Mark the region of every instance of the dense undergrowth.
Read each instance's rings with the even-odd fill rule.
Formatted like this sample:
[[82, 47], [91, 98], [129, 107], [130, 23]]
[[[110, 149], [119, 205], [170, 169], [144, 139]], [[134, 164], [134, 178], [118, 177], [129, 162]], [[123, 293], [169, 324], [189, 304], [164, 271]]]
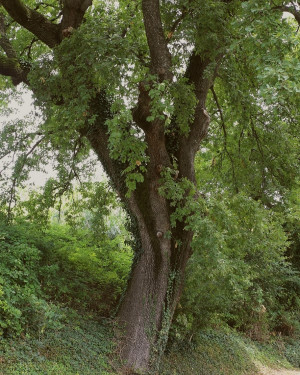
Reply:
[[99, 374], [105, 375], [110, 373], [109, 356], [112, 350], [112, 346], [111, 333], [107, 326], [69, 312], [68, 319], [60, 329], [49, 329], [42, 334], [38, 335], [31, 335], [27, 334], [17, 339], [8, 339], [0, 341], [0, 375], [45, 375], [71, 375], [82, 374], [86, 375]]
[[[23, 335], [17, 339], [13, 338], [0, 340], [0, 375], [116, 375], [123, 374], [118, 359], [118, 351], [113, 339], [113, 325], [107, 321], [97, 322], [89, 317], [83, 317], [71, 311], [65, 312], [66, 320], [60, 329], [49, 329], [39, 335]], [[289, 342], [278, 340], [262, 345], [231, 331], [204, 330], [199, 332], [192, 342], [174, 343], [167, 351], [162, 360], [162, 364], [159, 375], [256, 375], [260, 374], [258, 363], [277, 368], [281, 367], [292, 368], [291, 364], [296, 365], [300, 363], [299, 341], [293, 340]]]
[[[66, 208], [59, 223], [55, 210], [51, 217], [39, 204], [39, 198], [32, 200], [8, 225], [4, 215], [0, 222], [0, 375], [69, 375], [118, 374], [118, 348], [113, 343], [113, 318], [126, 285], [132, 261], [131, 240], [119, 211], [113, 212], [117, 204], [100, 189], [96, 208], [93, 212], [87, 202], [82, 202], [82, 196]], [[298, 250], [300, 241], [298, 236], [299, 222], [295, 215], [283, 224], [280, 217], [263, 211], [258, 204], [241, 195], [231, 200], [212, 199], [206, 207], [207, 212], [199, 225], [195, 236], [194, 253], [189, 263], [184, 293], [175, 315], [160, 373], [164, 375], [258, 375], [257, 361], [273, 366], [300, 366], [300, 287]]]
[[121, 294], [125, 287], [131, 261], [131, 251], [124, 245], [124, 241], [117, 236], [111, 240], [105, 239], [98, 246], [85, 230], [73, 232], [66, 226], [56, 226], [43, 230], [23, 222], [13, 225], [0, 224], [0, 336], [7, 337], [25, 334], [30, 331], [42, 332], [46, 329], [60, 327], [60, 320], [64, 318], [59, 306], [69, 307], [84, 312], [94, 313], [100, 316], [110, 316], [115, 309]]

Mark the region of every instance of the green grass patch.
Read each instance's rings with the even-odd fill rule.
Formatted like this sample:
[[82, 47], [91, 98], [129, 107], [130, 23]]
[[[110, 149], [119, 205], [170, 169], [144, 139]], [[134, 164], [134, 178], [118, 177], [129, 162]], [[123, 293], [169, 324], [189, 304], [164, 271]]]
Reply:
[[226, 332], [210, 330], [206, 330], [196, 334], [192, 342], [188, 343], [175, 344], [168, 351], [164, 357], [160, 374], [167, 375], [252, 375], [258, 375], [260, 372], [257, 366], [260, 363], [266, 366], [276, 368], [285, 368], [300, 367], [300, 339], [294, 339], [283, 340], [282, 338], [276, 338], [271, 342], [262, 344], [251, 340], [233, 331]]
[[30, 337], [29, 335], [17, 340], [6, 340], [2, 339], [0, 343], [0, 375], [97, 375], [114, 374], [109, 365], [109, 359], [108, 357], [112, 350], [112, 334], [110, 328], [96, 322], [73, 315], [75, 319], [67, 324], [59, 330], [49, 330], [40, 337]]
[[165, 356], [162, 366], [162, 374], [167, 375], [182, 375], [180, 374], [191, 375], [197, 374], [206, 375], [240, 375], [249, 374], [258, 375], [258, 370], [252, 360], [252, 358], [248, 351], [244, 341], [239, 337], [234, 335], [221, 332], [216, 332], [211, 330], [202, 332], [198, 334], [193, 344], [192, 343], [178, 346], [171, 349]]
[[[38, 334], [24, 335], [19, 338], [0, 339], [0, 375], [117, 375], [117, 373], [111, 366], [114, 351], [113, 336], [111, 326], [102, 322], [97, 322], [90, 318], [81, 316], [74, 312], [67, 312], [66, 317], [66, 324], [56, 329], [48, 329]], [[254, 342], [232, 331], [225, 331], [206, 330], [196, 334], [191, 342], [174, 343], [167, 351], [163, 358], [159, 375], [256, 375], [260, 373], [256, 364], [260, 363], [273, 368], [299, 366], [300, 348], [300, 341], [290, 339], [286, 341], [275, 339], [272, 343], [264, 344]]]

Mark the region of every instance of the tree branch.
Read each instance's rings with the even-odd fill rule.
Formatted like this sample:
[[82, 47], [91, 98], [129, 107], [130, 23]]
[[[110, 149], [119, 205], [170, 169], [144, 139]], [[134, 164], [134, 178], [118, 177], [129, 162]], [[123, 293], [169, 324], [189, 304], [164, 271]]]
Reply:
[[15, 193], [18, 181], [23, 170], [26, 164], [28, 158], [35, 150], [45, 139], [46, 137], [44, 136], [38, 140], [25, 154], [21, 155], [19, 159], [21, 164], [17, 166], [18, 169], [16, 171], [16, 166], [15, 165], [15, 170], [12, 179], [12, 183], [10, 191], [10, 198], [8, 202], [8, 207], [7, 211], [8, 213], [8, 217], [10, 217], [11, 216], [12, 208], [13, 201], [15, 200]]
[[182, 12], [180, 16], [175, 20], [170, 30], [167, 35], [167, 41], [170, 41], [172, 37], [178, 26], [184, 18], [188, 13], [186, 7]]
[[[203, 58], [199, 55], [195, 55], [195, 51], [191, 56], [189, 65], [186, 72], [186, 76], [191, 84], [193, 84], [195, 89], [195, 94], [198, 101], [195, 111], [194, 121], [191, 125], [189, 134], [190, 142], [198, 149], [200, 141], [206, 136], [206, 134], [209, 122], [209, 117], [205, 109], [206, 107], [205, 105], [208, 92], [212, 84], [214, 78], [209, 78], [204, 75], [206, 69], [211, 62], [209, 58]], [[198, 144], [196, 147], [196, 143]]]
[[171, 55], [168, 48], [166, 39], [164, 35], [161, 18], [160, 11], [159, 0], [142, 0], [142, 8], [145, 27], [146, 35], [150, 52], [151, 62], [151, 70], [153, 74], [157, 74], [161, 80], [168, 80], [172, 79], [172, 74], [170, 70], [171, 66]]
[[96, 121], [92, 124], [88, 122], [89, 117], [87, 117], [86, 125], [78, 131], [88, 140], [92, 148], [98, 157], [105, 171], [110, 178], [113, 186], [121, 198], [125, 200], [126, 189], [125, 178], [124, 174], [122, 173], [127, 166], [118, 161], [111, 158], [110, 154], [108, 129], [105, 123], [112, 115], [110, 109], [111, 104], [108, 99], [104, 91], [100, 91], [92, 100], [90, 107], [90, 116], [96, 115]]
[[17, 55], [15, 51], [6, 34], [6, 31], [7, 27], [5, 24], [5, 16], [2, 14], [0, 14], [0, 45], [4, 51], [7, 57], [10, 58], [17, 59]]
[[300, 10], [296, 10], [298, 9], [294, 6], [295, 7], [284, 6], [286, 5], [282, 5], [280, 6], [276, 6], [271, 9], [274, 10], [279, 10], [283, 12], [287, 12], [293, 15], [298, 23], [299, 27], [300, 25]]
[[23, 4], [22, 0], [0, 0], [0, 4], [4, 7], [11, 17], [18, 23], [34, 34], [40, 40], [51, 48], [52, 48], [61, 42], [60, 34], [60, 26], [49, 21], [48, 19], [38, 12], [30, 8]]
[[179, 137], [178, 144], [178, 156], [177, 154], [180, 176], [186, 177], [193, 181], [195, 180], [193, 165], [196, 152], [199, 150], [200, 143], [207, 133], [210, 121], [210, 117], [206, 110], [206, 100], [208, 92], [212, 85], [217, 73], [217, 71], [221, 61], [222, 55], [217, 55], [215, 59], [216, 65], [214, 71], [209, 78], [205, 73], [206, 69], [212, 62], [209, 58], [205, 58], [193, 52], [190, 58], [190, 61], [185, 74], [189, 81], [189, 83], [194, 85], [195, 94], [198, 101], [194, 114], [194, 120], [190, 126], [190, 130], [188, 135], [182, 133]]
[[62, 12], [63, 16], [61, 24], [61, 32], [63, 33], [63, 37], [65, 33], [67, 32], [63, 30], [71, 30], [71, 28], [76, 29], [81, 23], [83, 19], [85, 13], [89, 6], [92, 5], [92, 0], [64, 0], [63, 3], [63, 10]]
[[22, 82], [27, 83], [28, 83], [27, 78], [27, 71], [22, 69], [17, 59], [0, 56], [0, 74], [6, 76], [12, 77], [12, 81], [15, 86]]
[[12, 77], [13, 84], [16, 85], [22, 82], [27, 82], [27, 76], [29, 69], [27, 68], [23, 68], [20, 64], [18, 60], [17, 54], [14, 49], [11, 43], [6, 34], [7, 25], [5, 23], [5, 18], [3, 14], [0, 14], [0, 45], [5, 53], [6, 57], [0, 55], [0, 74]]

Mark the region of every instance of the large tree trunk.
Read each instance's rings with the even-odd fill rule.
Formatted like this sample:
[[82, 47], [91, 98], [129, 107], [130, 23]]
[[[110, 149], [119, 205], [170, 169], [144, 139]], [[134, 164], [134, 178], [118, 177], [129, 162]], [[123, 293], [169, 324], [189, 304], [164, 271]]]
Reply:
[[[138, 206], [133, 207], [138, 222], [140, 252], [136, 255], [127, 289], [118, 314], [118, 319], [120, 326], [120, 348], [121, 358], [124, 362], [124, 366], [133, 372], [154, 369], [159, 362], [159, 358], [163, 352], [167, 341], [171, 321], [181, 292], [185, 267], [191, 253], [190, 246], [192, 236], [190, 232], [186, 232], [177, 228], [176, 233], [176, 239], [182, 238], [180, 248], [172, 237], [168, 238], [167, 233], [170, 229], [170, 221], [166, 214], [167, 201], [158, 195], [151, 197], [149, 202], [144, 202], [142, 213]], [[149, 195], [144, 195], [144, 199], [149, 199]], [[150, 208], [155, 207], [155, 212]]]
[[[132, 230], [135, 241], [135, 256], [127, 289], [120, 306], [118, 317], [120, 332], [119, 338], [120, 344], [119, 352], [124, 365], [129, 370], [143, 372], [148, 370], [159, 363], [159, 356], [163, 353], [173, 315], [182, 290], [184, 271], [191, 252], [192, 233], [184, 229], [184, 222], [178, 222], [175, 228], [171, 228], [171, 215], [174, 209], [168, 200], [159, 193], [159, 188], [162, 183], [161, 171], [164, 166], [171, 167], [170, 155], [167, 149], [164, 129], [161, 123], [157, 122], [149, 126], [145, 137], [148, 147], [149, 161], [143, 183], [139, 183], [130, 198], [126, 197], [126, 186], [124, 186], [124, 179], [120, 178], [123, 167], [110, 158], [108, 149], [103, 147], [103, 143], [108, 136], [106, 128], [101, 121], [100, 108], [102, 112], [107, 112], [109, 106], [104, 96], [99, 95], [97, 101], [90, 109], [98, 112], [99, 123], [91, 129], [83, 131], [97, 154], [132, 219]], [[190, 179], [194, 177], [193, 157], [187, 156], [191, 164], [188, 169], [184, 164], [185, 174], [181, 170], [181, 176], [189, 174]]]
[[[185, 230], [185, 220], [177, 221], [175, 226], [171, 227], [171, 217], [176, 209], [166, 197], [161, 195], [159, 191], [160, 186], [164, 183], [161, 172], [167, 167], [172, 168], [171, 159], [173, 155], [168, 146], [169, 142], [166, 135], [163, 122], [156, 120], [151, 123], [147, 123], [144, 130], [149, 160], [143, 182], [139, 183], [129, 198], [125, 196], [127, 190], [122, 172], [126, 167], [110, 157], [109, 148], [102, 145], [108, 143], [108, 130], [102, 118], [107, 118], [110, 108], [109, 104], [104, 93], [99, 93], [90, 108], [91, 113], [97, 114], [97, 123], [82, 130], [82, 134], [88, 138], [92, 147], [98, 156], [132, 219], [133, 224], [132, 229], [135, 240], [135, 257], [129, 282], [118, 313], [118, 319], [120, 326], [120, 346], [119, 351], [125, 367], [133, 373], [140, 373], [151, 369], [159, 363], [159, 357], [163, 353], [167, 339], [172, 318], [182, 290], [186, 265], [191, 253], [192, 232]], [[187, 137], [175, 136], [175, 140], [179, 146], [176, 156], [178, 163], [178, 174], [174, 175], [174, 184], [180, 184], [183, 178], [190, 180], [192, 187], [195, 182], [194, 171], [194, 158], [201, 140], [206, 134], [209, 118], [203, 107], [204, 103], [199, 101], [196, 111], [195, 122], [196, 129]], [[147, 93], [141, 91], [140, 101], [147, 102]], [[143, 126], [140, 112], [135, 114], [136, 121]]]

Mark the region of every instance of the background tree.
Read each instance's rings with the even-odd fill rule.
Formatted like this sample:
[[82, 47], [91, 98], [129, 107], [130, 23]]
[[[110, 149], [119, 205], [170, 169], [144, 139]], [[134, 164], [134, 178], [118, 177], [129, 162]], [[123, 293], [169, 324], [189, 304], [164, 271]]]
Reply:
[[[131, 230], [135, 239], [135, 258], [127, 289], [117, 317], [124, 328], [120, 353], [129, 368], [143, 371], [152, 367], [163, 352], [173, 314], [181, 293], [186, 265], [192, 251], [193, 234], [205, 212], [195, 179], [194, 160], [210, 124], [209, 107], [213, 120], [221, 125], [222, 134], [213, 131], [203, 154], [217, 141], [220, 146], [218, 157], [213, 156], [212, 164], [225, 163], [224, 176], [237, 193], [244, 188], [252, 199], [261, 200], [266, 207], [281, 198], [284, 186], [294, 184], [297, 168], [294, 135], [299, 97], [296, 96], [299, 71], [298, 53], [299, 49], [295, 24], [282, 18], [282, 11], [287, 11], [298, 17], [298, 2], [213, 0], [171, 1], [147, 0], [137, 1], [91, 1], [87, 0], [39, 1], [1, 0], [1, 39], [0, 74], [10, 78], [13, 85], [24, 83], [31, 89], [45, 120], [40, 126], [21, 124], [7, 126], [3, 134], [3, 149], [1, 157], [6, 158], [12, 149], [18, 150], [7, 207], [12, 208], [16, 186], [27, 176], [30, 165], [47, 162], [51, 151], [60, 163], [59, 184], [49, 185], [50, 192], [65, 191], [71, 179], [79, 175], [91, 147], [96, 154], [131, 218]], [[272, 146], [274, 142], [280, 142], [280, 150], [290, 148], [289, 164], [287, 160], [288, 152], [282, 153]], [[221, 195], [225, 186], [219, 185]], [[3, 85], [10, 86], [2, 77]]]

